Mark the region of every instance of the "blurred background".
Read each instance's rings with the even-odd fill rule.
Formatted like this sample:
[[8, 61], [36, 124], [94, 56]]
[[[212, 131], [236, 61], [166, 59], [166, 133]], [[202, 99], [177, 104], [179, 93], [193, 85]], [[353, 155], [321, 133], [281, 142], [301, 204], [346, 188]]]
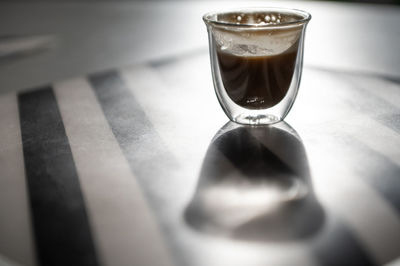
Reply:
[[[195, 1], [98, 1], [94, 0], [82, 1], [4, 1], [0, 2], [0, 92], [30, 87], [75, 76], [149, 61], [207, 51], [207, 42], [206, 29], [201, 18], [205, 12], [231, 7], [248, 6], [276, 6], [303, 9], [309, 11], [313, 16], [307, 32], [305, 62], [306, 66], [319, 66], [351, 71], [359, 71], [385, 75], [390, 77], [398, 75], [397, 65], [400, 60], [400, 54], [389, 53], [399, 42], [398, 11], [399, 0], [367, 1]], [[375, 34], [370, 34], [364, 28], [368, 28]]]

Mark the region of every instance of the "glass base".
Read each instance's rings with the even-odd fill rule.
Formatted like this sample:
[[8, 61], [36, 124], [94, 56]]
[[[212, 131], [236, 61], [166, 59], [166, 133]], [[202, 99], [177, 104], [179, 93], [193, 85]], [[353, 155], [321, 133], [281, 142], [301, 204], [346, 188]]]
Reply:
[[282, 118], [272, 115], [253, 115], [245, 114], [241, 114], [231, 119], [234, 122], [245, 125], [267, 125], [276, 123], [282, 120]]

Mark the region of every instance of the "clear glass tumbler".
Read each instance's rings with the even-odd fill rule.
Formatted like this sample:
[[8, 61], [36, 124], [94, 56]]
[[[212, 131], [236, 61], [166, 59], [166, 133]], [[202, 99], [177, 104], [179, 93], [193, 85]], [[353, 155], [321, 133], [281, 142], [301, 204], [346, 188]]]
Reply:
[[243, 124], [269, 124], [278, 122], [284, 119], [293, 105], [299, 87], [302, 69], [304, 38], [307, 24], [311, 18], [310, 14], [301, 10], [277, 8], [247, 8], [221, 12], [206, 13], [203, 18], [208, 30], [211, 66], [214, 85], [217, 97], [223, 109], [231, 121]]

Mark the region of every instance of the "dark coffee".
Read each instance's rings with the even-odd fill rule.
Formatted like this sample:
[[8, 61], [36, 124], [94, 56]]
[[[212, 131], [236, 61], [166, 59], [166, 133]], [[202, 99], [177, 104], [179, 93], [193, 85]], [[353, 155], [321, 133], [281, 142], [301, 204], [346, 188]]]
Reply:
[[281, 54], [268, 56], [263, 55], [261, 56], [240, 56], [218, 49], [217, 54], [222, 81], [228, 95], [236, 104], [249, 109], [260, 109], [269, 108], [279, 103], [286, 95], [290, 86], [294, 72], [297, 54], [297, 41], [291, 48]]

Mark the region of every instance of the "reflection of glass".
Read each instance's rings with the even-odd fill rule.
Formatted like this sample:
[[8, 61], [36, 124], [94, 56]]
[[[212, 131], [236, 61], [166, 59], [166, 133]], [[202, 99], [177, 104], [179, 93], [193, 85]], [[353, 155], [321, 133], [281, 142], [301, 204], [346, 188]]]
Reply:
[[185, 218], [188, 224], [197, 230], [208, 233], [225, 235], [234, 238], [265, 241], [270, 240], [280, 240], [301, 238], [309, 236], [318, 230], [322, 224], [324, 216], [323, 211], [316, 199], [313, 192], [306, 154], [300, 138], [294, 130], [287, 124], [283, 122], [271, 126], [261, 127], [248, 127], [229, 122], [217, 133], [209, 147], [203, 163], [197, 188], [195, 193], [185, 212]]
[[304, 35], [307, 23], [311, 18], [310, 14], [297, 10], [271, 8], [263, 9], [257, 8], [255, 9], [242, 9], [220, 13], [210, 13], [202, 16], [208, 28], [211, 64], [215, 90], [219, 101], [226, 114], [232, 121], [244, 124], [268, 124], [280, 121], [287, 115], [296, 97], [300, 81], [302, 67]]

